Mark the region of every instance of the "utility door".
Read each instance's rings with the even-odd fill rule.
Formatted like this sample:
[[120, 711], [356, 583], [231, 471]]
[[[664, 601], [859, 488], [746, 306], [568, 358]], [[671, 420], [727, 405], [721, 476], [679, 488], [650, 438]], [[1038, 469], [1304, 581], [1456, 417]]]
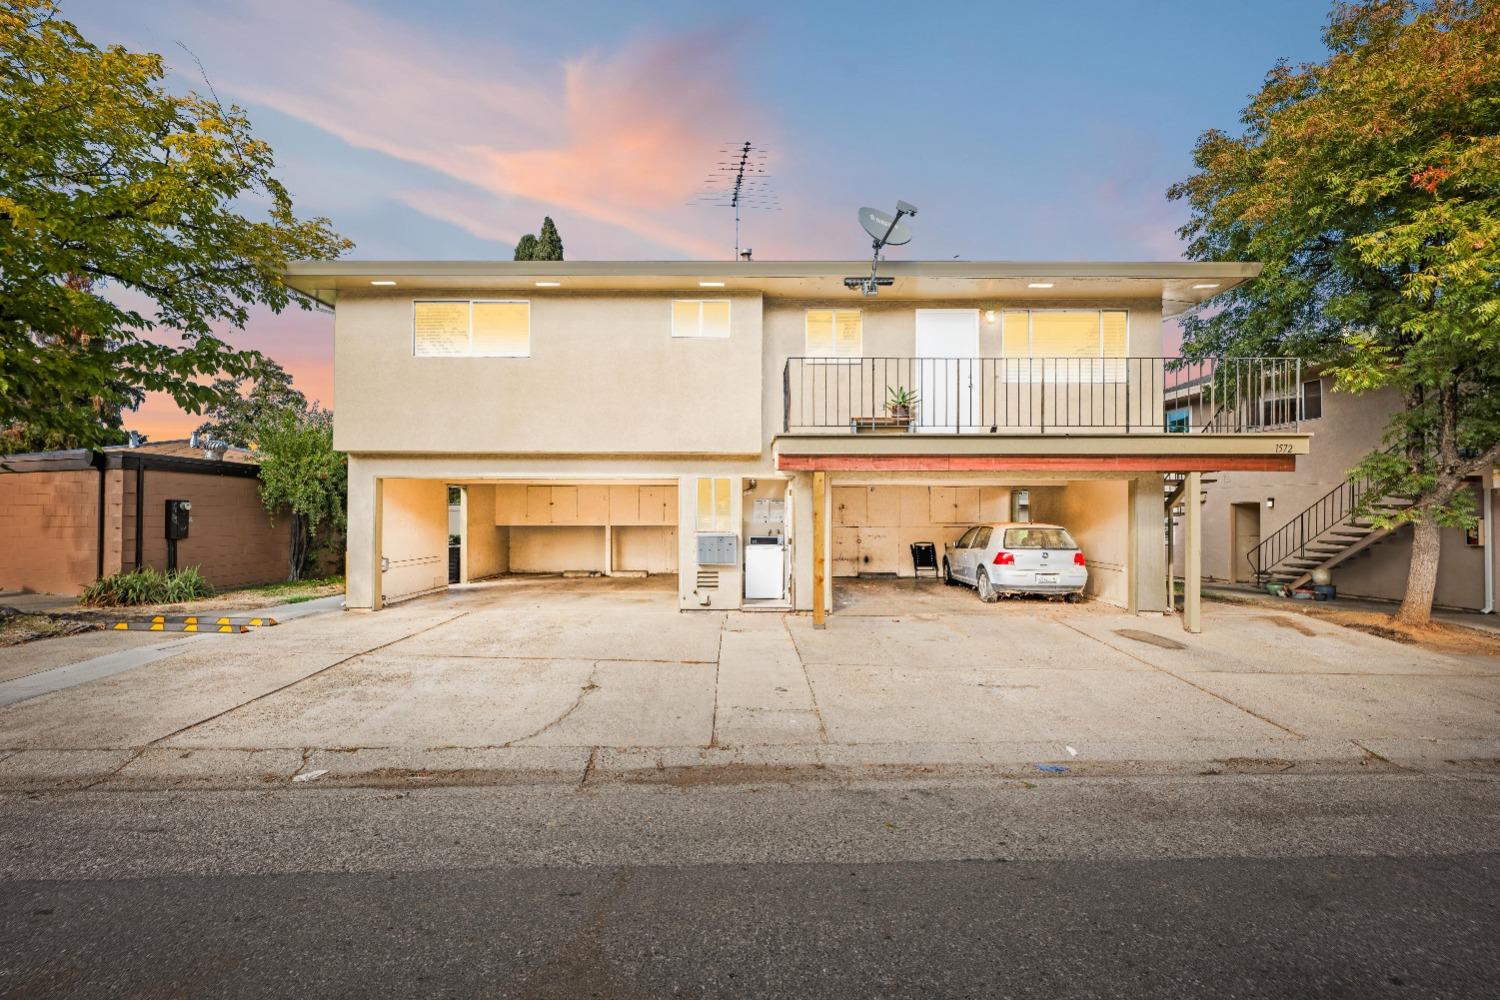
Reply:
[[1235, 582], [1253, 582], [1254, 573], [1248, 556], [1259, 545], [1261, 538], [1260, 518], [1261, 507], [1259, 502], [1233, 503], [1232, 532], [1232, 561], [1230, 579]]
[[967, 309], [917, 309], [915, 315], [916, 389], [918, 393], [918, 429], [930, 433], [973, 432], [983, 420], [979, 405], [979, 311]]

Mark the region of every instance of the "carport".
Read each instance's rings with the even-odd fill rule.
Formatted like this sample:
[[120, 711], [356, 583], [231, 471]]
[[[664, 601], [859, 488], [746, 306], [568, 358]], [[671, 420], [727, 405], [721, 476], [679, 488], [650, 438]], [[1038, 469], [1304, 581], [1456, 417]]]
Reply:
[[678, 482], [667, 478], [474, 480], [383, 478], [376, 481], [373, 496], [375, 591], [369, 599], [372, 608], [447, 588], [447, 553], [449, 542], [448, 498], [450, 486], [459, 489], [460, 583], [466, 584], [508, 575], [629, 576], [677, 575], [679, 565]]

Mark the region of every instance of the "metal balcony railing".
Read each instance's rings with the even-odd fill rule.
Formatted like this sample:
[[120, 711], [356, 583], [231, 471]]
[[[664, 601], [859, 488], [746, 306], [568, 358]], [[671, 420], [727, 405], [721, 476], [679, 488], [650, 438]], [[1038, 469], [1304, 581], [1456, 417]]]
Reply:
[[[825, 433], [835, 429], [858, 433], [1065, 433], [1071, 431], [1134, 433], [1249, 433], [1296, 428], [1302, 412], [1301, 361], [1294, 358], [1227, 358], [1196, 361], [1157, 357], [1033, 357], [1027, 358], [791, 357], [783, 369], [783, 433]], [[916, 404], [906, 411], [888, 405], [903, 389], [917, 397]]]

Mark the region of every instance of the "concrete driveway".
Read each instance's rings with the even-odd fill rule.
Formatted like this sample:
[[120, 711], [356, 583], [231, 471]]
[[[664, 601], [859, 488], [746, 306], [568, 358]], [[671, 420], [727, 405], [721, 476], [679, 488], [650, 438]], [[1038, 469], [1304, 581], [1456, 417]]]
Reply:
[[[1490, 768], [1500, 756], [1500, 658], [1444, 656], [1299, 616], [1219, 604], [1206, 605], [1206, 633], [1186, 636], [1175, 619], [1133, 617], [1106, 606], [1019, 601], [989, 605], [933, 582], [841, 581], [837, 612], [819, 632], [804, 615], [676, 611], [673, 581], [526, 578], [476, 585], [369, 614], [325, 613], [244, 635], [181, 638], [146, 665], [0, 708], [0, 788], [256, 786], [318, 771], [321, 784], [551, 780], [718, 780], [737, 773], [785, 777], [977, 767], [1031, 777], [1148, 771]], [[143, 640], [94, 634], [0, 650], [0, 680], [21, 679]]]

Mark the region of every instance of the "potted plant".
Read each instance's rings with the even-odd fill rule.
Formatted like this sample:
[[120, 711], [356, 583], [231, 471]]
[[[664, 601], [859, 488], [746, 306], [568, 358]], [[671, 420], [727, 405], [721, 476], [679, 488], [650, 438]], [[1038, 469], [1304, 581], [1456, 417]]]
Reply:
[[887, 412], [893, 417], [902, 420], [908, 421], [912, 419], [914, 411], [919, 399], [914, 390], [907, 387], [899, 385], [888, 389], [888, 397], [886, 403]]

